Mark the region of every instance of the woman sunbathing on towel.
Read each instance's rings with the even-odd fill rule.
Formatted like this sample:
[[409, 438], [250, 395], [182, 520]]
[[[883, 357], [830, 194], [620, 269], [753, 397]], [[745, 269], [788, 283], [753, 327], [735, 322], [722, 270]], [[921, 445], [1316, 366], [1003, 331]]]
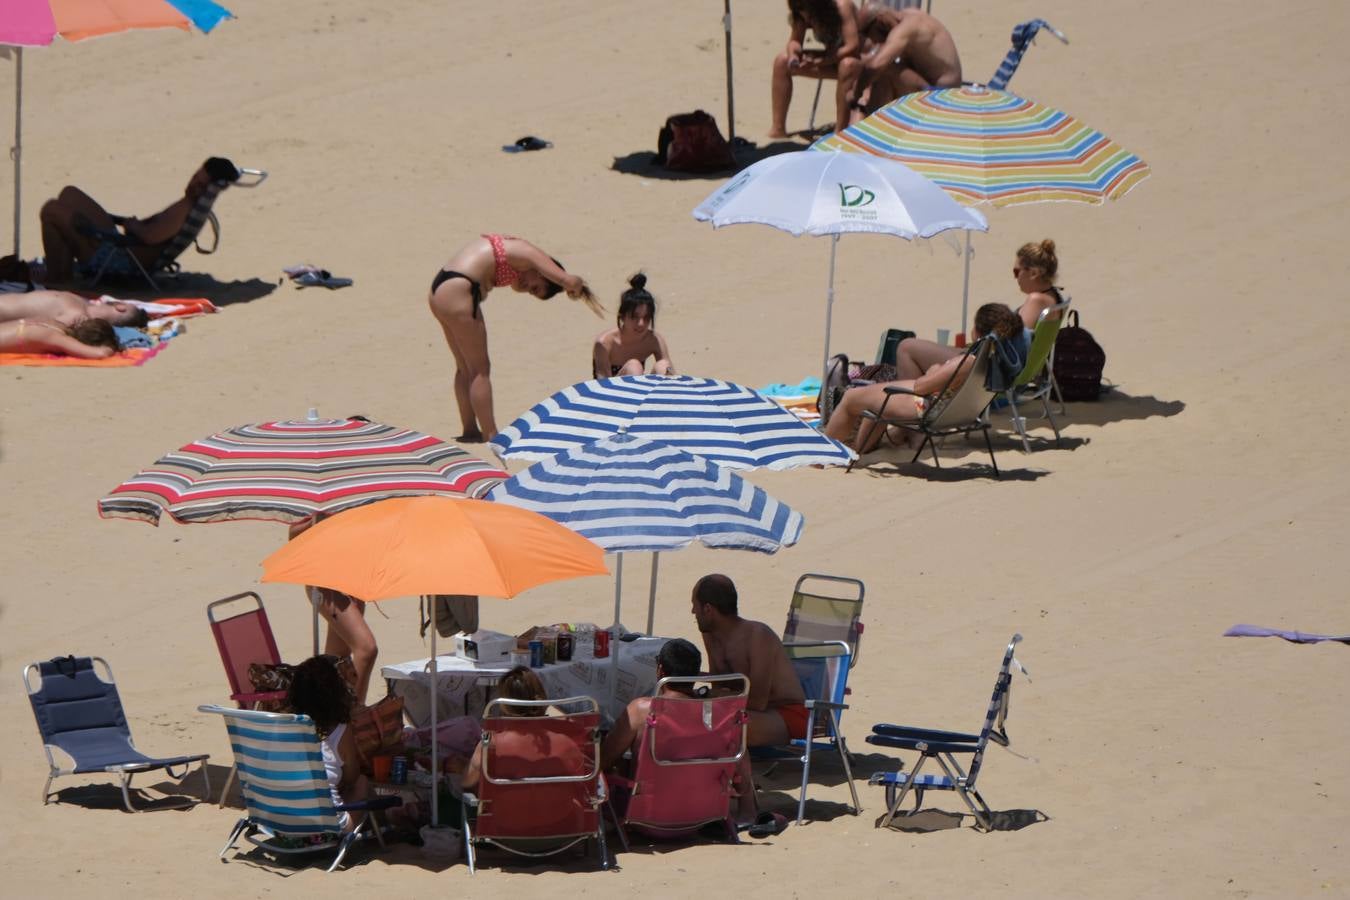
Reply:
[[[884, 388], [891, 386], [906, 387], [914, 392], [912, 396], [894, 396], [886, 407], [887, 419], [918, 421], [944, 388], [954, 392], [962, 385], [973, 363], [973, 357], [960, 350], [958, 355], [934, 364], [929, 370], [918, 377], [851, 388], [845, 392], [833, 411], [824, 430], [826, 435], [849, 445], [861, 453], [874, 448], [881, 436], [880, 432], [873, 434], [872, 420], [862, 420], [862, 414], [866, 409], [877, 413], [888, 398]], [[977, 339], [994, 333], [1005, 340], [1014, 340], [1022, 330], [1021, 319], [1006, 304], [990, 303], [979, 307], [974, 319], [973, 336]]]
[[642, 272], [629, 279], [630, 288], [622, 294], [617, 317], [617, 327], [597, 335], [593, 351], [593, 370], [595, 378], [608, 378], [618, 376], [644, 374], [646, 359], [654, 358], [652, 375], [675, 375], [665, 340], [654, 330], [655, 300], [652, 294], [645, 289], [646, 277]]
[[54, 319], [23, 318], [0, 323], [0, 352], [40, 354], [56, 354], [88, 359], [108, 358], [121, 349], [112, 325], [104, 319], [84, 319], [72, 325], [63, 325]]
[[[1061, 302], [1060, 289], [1052, 285], [1057, 273], [1058, 264], [1054, 240], [1046, 239], [1039, 242], [1027, 243], [1018, 250], [1013, 268], [1013, 275], [1024, 295], [1024, 300], [1017, 312], [1024, 326], [1019, 339], [1021, 356], [1025, 359], [1028, 353], [1033, 332], [1041, 312]], [[921, 339], [911, 338], [902, 341], [897, 349], [896, 368], [900, 378], [917, 378], [933, 366], [959, 356], [964, 352], [961, 348], [951, 347]]]
[[493, 287], [509, 287], [546, 301], [564, 289], [572, 299], [582, 299], [599, 316], [604, 312], [583, 279], [565, 271], [560, 263], [527, 240], [498, 234], [485, 234], [457, 251], [433, 279], [428, 300], [431, 310], [440, 324], [456, 362], [454, 390], [463, 427], [459, 442], [479, 442], [493, 438], [497, 434], [493, 405], [486, 326], [479, 308]]

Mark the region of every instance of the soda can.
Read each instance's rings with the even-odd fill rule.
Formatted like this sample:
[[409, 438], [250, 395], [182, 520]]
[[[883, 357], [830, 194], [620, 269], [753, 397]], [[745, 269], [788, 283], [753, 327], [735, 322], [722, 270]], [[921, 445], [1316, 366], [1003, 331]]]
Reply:
[[543, 642], [540, 640], [532, 640], [529, 642], [530, 662], [530, 668], [538, 668], [542, 667], [544, 663], [543, 652]]
[[568, 662], [572, 660], [574, 648], [574, 636], [570, 633], [560, 633], [557, 638], [557, 660], [560, 662]]
[[596, 658], [607, 658], [610, 652], [609, 643], [610, 635], [607, 630], [597, 629], [594, 634], [594, 647], [593, 656]]
[[406, 784], [408, 772], [407, 769], [407, 757], [402, 755], [397, 755], [393, 758], [390, 770], [390, 783], [398, 785]]

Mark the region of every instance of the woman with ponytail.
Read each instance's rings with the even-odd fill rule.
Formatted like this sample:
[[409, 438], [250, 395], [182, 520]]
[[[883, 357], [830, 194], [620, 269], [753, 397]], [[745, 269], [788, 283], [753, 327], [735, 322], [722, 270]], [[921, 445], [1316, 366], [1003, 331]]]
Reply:
[[582, 277], [568, 273], [558, 261], [527, 240], [499, 234], [483, 234], [453, 255], [432, 281], [428, 301], [456, 361], [454, 389], [464, 432], [455, 439], [464, 443], [491, 440], [497, 433], [493, 404], [486, 327], [480, 308], [493, 287], [508, 287], [546, 301], [564, 289], [572, 299], [581, 299], [599, 317], [603, 310]]
[[646, 359], [654, 358], [652, 374], [674, 376], [675, 372], [665, 340], [654, 330], [655, 298], [645, 287], [647, 280], [645, 274], [640, 272], [629, 279], [630, 288], [622, 294], [616, 321], [617, 327], [603, 332], [596, 338], [593, 351], [593, 373], [595, 378], [608, 378], [623, 375], [639, 375], [645, 373]]

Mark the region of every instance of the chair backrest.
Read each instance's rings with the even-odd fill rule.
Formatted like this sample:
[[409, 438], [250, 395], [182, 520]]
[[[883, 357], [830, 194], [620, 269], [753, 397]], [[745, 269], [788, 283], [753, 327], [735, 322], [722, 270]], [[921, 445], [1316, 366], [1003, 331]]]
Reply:
[[1034, 19], [1020, 23], [1013, 27], [1011, 34], [1011, 46], [987, 86], [992, 89], [1003, 90], [1017, 70], [1026, 51], [1033, 42], [1036, 35], [1040, 29], [1044, 28], [1066, 45], [1068, 40], [1063, 33], [1056, 29], [1044, 19]]
[[[940, 393], [938, 400], [933, 403], [925, 414], [921, 424], [925, 430], [939, 431], [949, 427], [966, 425], [978, 419], [995, 396], [986, 386], [989, 357], [993, 347], [993, 339], [985, 336], [968, 347], [961, 366], [953, 373], [952, 378]], [[954, 391], [949, 387], [965, 367], [965, 359], [974, 359], [963, 382]]]
[[[255, 690], [247, 674], [251, 663], [280, 664], [281, 658], [262, 601], [257, 593], [250, 591], [237, 594], [209, 603], [207, 609], [208, 619], [229, 684], [232, 697], [250, 693]], [[247, 605], [239, 601], [251, 601]]]
[[[557, 700], [527, 701], [498, 698], [488, 703], [482, 723], [482, 775], [478, 788], [478, 813], [475, 837], [485, 840], [578, 837], [595, 833], [599, 825], [599, 808], [605, 796], [600, 772], [600, 718], [596, 701], [588, 696]], [[501, 714], [506, 707], [541, 710], [545, 714], [505, 716]], [[549, 707], [582, 708], [584, 712], [548, 715]]]
[[975, 753], [972, 758], [968, 774], [967, 786], [973, 788], [982, 764], [983, 755], [990, 739], [1002, 746], [1008, 746], [1009, 742], [1004, 725], [1009, 707], [1012, 670], [1013, 665], [1021, 668], [1014, 655], [1016, 646], [1024, 638], [1019, 634], [1014, 634], [1008, 644], [1001, 664], [983, 726], [980, 732]]
[[[845, 702], [851, 656], [848, 644], [843, 641], [809, 641], [783, 645], [803, 690], [805, 699], [840, 704]], [[813, 738], [827, 738], [835, 736], [832, 716], [820, 711], [815, 719]]]
[[856, 664], [858, 647], [863, 627], [860, 619], [865, 593], [864, 583], [855, 578], [808, 573], [799, 577], [795, 585], [782, 638], [784, 644], [805, 641], [843, 641], [848, 645], [853, 664]]
[[[735, 768], [746, 752], [748, 680], [738, 675], [664, 678], [657, 685], [635, 754], [632, 795], [625, 812], [625, 824], [650, 835], [664, 838], [690, 834], [707, 823], [727, 820]], [[737, 693], [703, 697], [691, 693], [697, 685], [736, 685]], [[683, 685], [689, 694], [676, 692]]]
[[[197, 198], [179, 230], [162, 249], [150, 268], [152, 272], [165, 268], [172, 264], [183, 251], [196, 240], [207, 222], [211, 220], [216, 236], [216, 244], [219, 239], [219, 225], [212, 212], [212, 208], [221, 191], [230, 185], [231, 181], [223, 180], [211, 181]], [[215, 251], [215, 243], [210, 251], [202, 251], [208, 253]]]
[[[79, 657], [67, 656], [28, 665], [23, 672], [23, 679], [43, 742], [50, 758], [51, 748], [60, 749], [74, 760], [76, 770], [101, 770], [103, 766], [127, 761], [127, 751], [134, 747], [118, 690], [108, 663], [100, 657]], [[40, 675], [36, 686], [29, 677], [34, 670]], [[103, 675], [95, 669], [95, 662], [103, 668]]]
[[1025, 366], [1014, 382], [1014, 388], [1028, 384], [1040, 376], [1050, 359], [1056, 339], [1071, 300], [1066, 297], [1060, 302], [1040, 312], [1034, 331]]
[[212, 705], [198, 706], [200, 712], [219, 714], [224, 719], [234, 755], [247, 814], [250, 820], [275, 832], [291, 835], [337, 833], [341, 828], [323, 762], [320, 741], [311, 718], [302, 715], [244, 710]]

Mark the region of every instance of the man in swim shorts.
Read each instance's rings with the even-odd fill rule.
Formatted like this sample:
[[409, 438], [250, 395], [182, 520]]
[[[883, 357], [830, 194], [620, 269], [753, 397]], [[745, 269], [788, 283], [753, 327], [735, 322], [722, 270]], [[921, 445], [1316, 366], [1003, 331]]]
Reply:
[[734, 583], [726, 575], [712, 574], [699, 579], [692, 592], [692, 610], [703, 637], [710, 674], [741, 674], [750, 677], [750, 690], [747, 705], [750, 716], [746, 732], [750, 746], [776, 746], [805, 737], [808, 714], [801, 685], [778, 635], [764, 623], [743, 619], [738, 614], [738, 598]]

